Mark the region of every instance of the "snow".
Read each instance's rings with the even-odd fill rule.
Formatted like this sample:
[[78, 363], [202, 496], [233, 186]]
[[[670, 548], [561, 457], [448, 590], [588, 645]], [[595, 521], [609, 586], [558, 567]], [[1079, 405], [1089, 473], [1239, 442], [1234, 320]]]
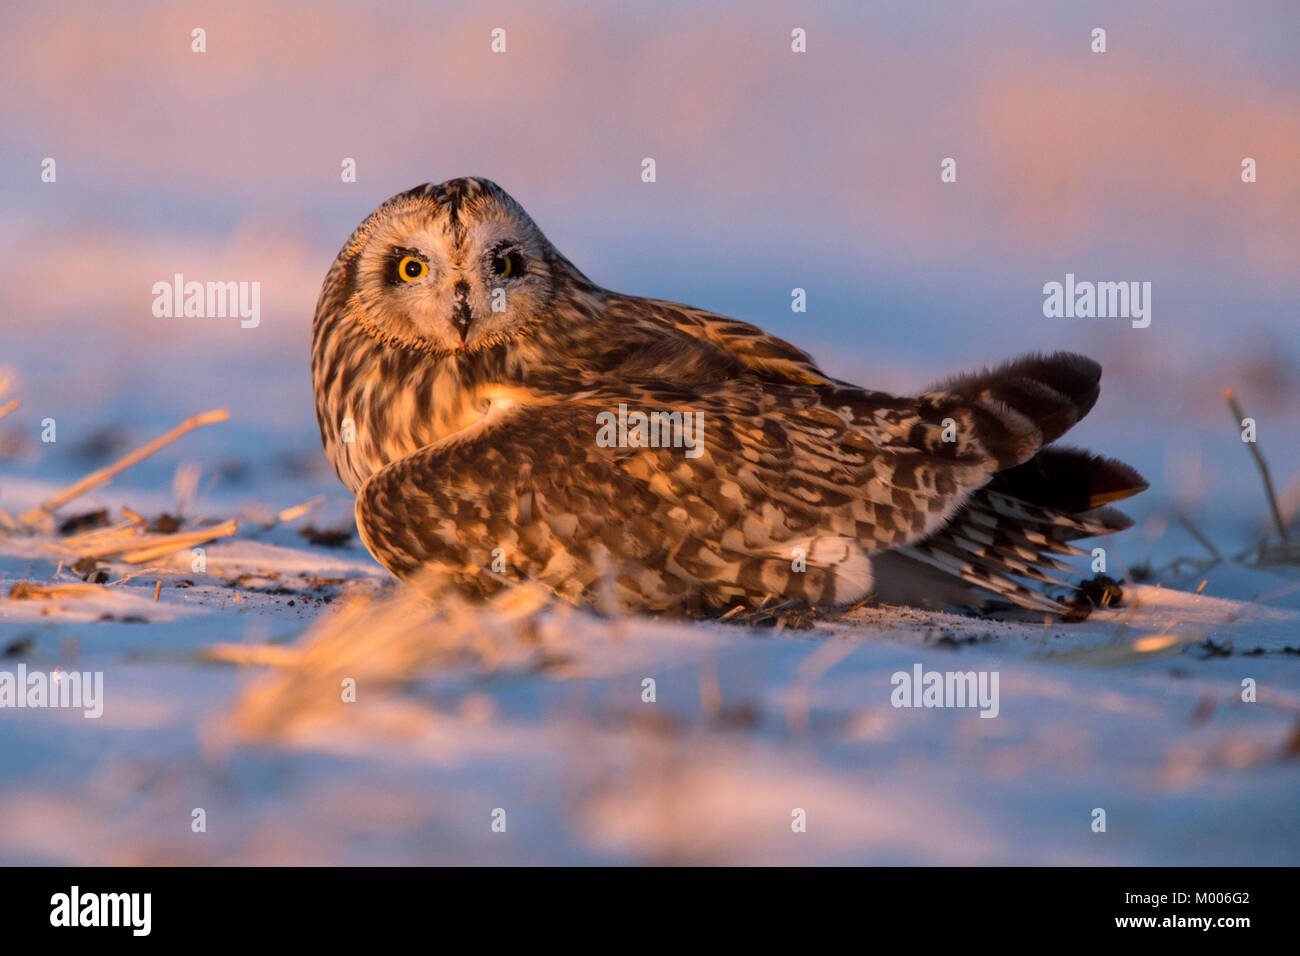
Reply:
[[[103, 670], [106, 709], [98, 721], [55, 709], [0, 709], [0, 863], [389, 863], [1292, 864], [1299, 862], [1300, 578], [1294, 568], [1219, 564], [1192, 580], [1126, 588], [1126, 604], [1069, 624], [1021, 612], [981, 616], [868, 606], [800, 630], [676, 619], [596, 616], [525, 596], [490, 608], [426, 605], [392, 582], [359, 545], [317, 548], [295, 532], [312, 513], [285, 526], [245, 522], [237, 536], [210, 544], [203, 573], [193, 572], [187, 551], [172, 569], [106, 585], [94, 595], [0, 601], [0, 668]], [[891, 675], [923, 670], [998, 673], [999, 716], [982, 720], [977, 709], [894, 708]], [[18, 580], [53, 583], [57, 562], [47, 539], [0, 537], [3, 594]], [[142, 496], [107, 488], [89, 498], [112, 508]], [[341, 677], [356, 677], [356, 703], [340, 701]], [[107, 562], [110, 583], [140, 569]], [[26, 504], [56, 487], [26, 482]], [[1092, 832], [1093, 809], [1106, 810], [1106, 832]], [[206, 832], [191, 831], [194, 809], [205, 811]], [[1255, 681], [1257, 701], [1242, 702], [1244, 679]], [[643, 701], [645, 679], [654, 679], [655, 702]], [[807, 830], [791, 829], [802, 810]]]

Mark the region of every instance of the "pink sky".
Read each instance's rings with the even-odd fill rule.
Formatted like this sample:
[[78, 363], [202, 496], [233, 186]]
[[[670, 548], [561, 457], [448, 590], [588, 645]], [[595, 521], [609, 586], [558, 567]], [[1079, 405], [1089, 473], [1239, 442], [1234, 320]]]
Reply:
[[[1300, 4], [1262, 2], [1239, 14], [1221, 4], [1027, 3], [664, 4], [637, 8], [574, 3], [465, 5], [399, 3], [45, 4], [0, 12], [0, 159], [5, 206], [0, 321], [16, 355], [40, 348], [41, 338], [86, 326], [120, 337], [127, 353], [180, 350], [300, 360], [320, 278], [352, 226], [388, 195], [419, 182], [472, 173], [494, 177], [521, 200], [557, 244], [600, 282], [742, 315], [800, 342], [837, 370], [889, 388], [1027, 348], [1076, 347], [1146, 375], [1125, 376], [1131, 398], [1218, 415], [1220, 380], [1259, 360], [1294, 365], [1300, 246]], [[174, 275], [262, 282], [265, 320], [255, 334], [158, 322], [149, 312], [151, 284]], [[1118, 324], [1071, 325], [1041, 316], [1041, 287], [1069, 272], [1098, 279], [1152, 280], [1157, 318], [1140, 336]], [[791, 316], [789, 289], [808, 288], [810, 313]], [[958, 183], [939, 183], [939, 161], [957, 158]], [[1089, 52], [1092, 27], [1108, 29], [1108, 53]], [[1259, 182], [1239, 181], [1243, 156], [1258, 160]], [[57, 159], [58, 183], [40, 183], [40, 160]], [[339, 182], [342, 158], [357, 159], [359, 182]], [[639, 181], [642, 157], [657, 159], [658, 183]], [[808, 31], [808, 53], [790, 52], [792, 27]], [[507, 29], [507, 54], [490, 52], [490, 30]], [[191, 53], [190, 29], [206, 29], [207, 53]]]

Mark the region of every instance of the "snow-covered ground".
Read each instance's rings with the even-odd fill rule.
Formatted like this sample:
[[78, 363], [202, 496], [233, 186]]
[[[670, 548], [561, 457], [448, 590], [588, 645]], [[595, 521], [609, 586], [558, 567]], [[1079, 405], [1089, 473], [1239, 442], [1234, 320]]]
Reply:
[[[56, 535], [0, 537], [0, 618], [0, 670], [103, 672], [103, 717], [56, 709], [0, 709], [0, 863], [490, 863], [1279, 864], [1300, 862], [1300, 575], [1294, 565], [1262, 568], [1229, 563], [1126, 589], [1126, 603], [1076, 623], [1046, 622], [1022, 613], [989, 618], [869, 606], [801, 628], [680, 620], [594, 617], [519, 591], [484, 609], [422, 603], [392, 583], [353, 537], [340, 548], [314, 544], [297, 532], [304, 524], [342, 524], [348, 500], [335, 489], [305, 514], [276, 524], [274, 514], [328, 487], [316, 476], [250, 482], [269, 497], [256, 507], [215, 493], [189, 507], [190, 523], [240, 518], [238, 534], [208, 544], [202, 572], [187, 549], [171, 566], [100, 561], [108, 579], [97, 590], [10, 592], [15, 582], [82, 585]], [[982, 718], [979, 709], [893, 707], [894, 674], [927, 671], [997, 674], [997, 717]], [[125, 505], [148, 518], [173, 507], [172, 494], [124, 479], [64, 508], [64, 515]], [[60, 486], [22, 474], [0, 484], [0, 506], [14, 516]], [[356, 681], [356, 702], [342, 701], [346, 679]], [[1255, 683], [1255, 702], [1242, 701], [1246, 679]]]

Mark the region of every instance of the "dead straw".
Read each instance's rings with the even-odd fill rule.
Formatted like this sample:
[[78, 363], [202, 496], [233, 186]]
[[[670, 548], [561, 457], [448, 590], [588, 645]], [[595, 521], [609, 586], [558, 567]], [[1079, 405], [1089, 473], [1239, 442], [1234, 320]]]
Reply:
[[122, 458], [118, 462], [92, 473], [23, 514], [19, 519], [22, 524], [31, 526], [52, 514], [61, 506], [85, 493], [110, 481], [113, 477], [198, 427], [229, 420], [229, 412], [225, 409], [218, 409], [193, 416], [163, 435]]
[[[1288, 540], [1285, 524], [1282, 518], [1268, 467], [1258, 447], [1258, 442], [1245, 442], [1255, 461], [1260, 472], [1274, 521], [1280, 537], [1284, 542]], [[1246, 417], [1235, 397], [1233, 389], [1226, 389], [1225, 394], [1225, 399], [1234, 415], [1239, 428], [1242, 420]]]

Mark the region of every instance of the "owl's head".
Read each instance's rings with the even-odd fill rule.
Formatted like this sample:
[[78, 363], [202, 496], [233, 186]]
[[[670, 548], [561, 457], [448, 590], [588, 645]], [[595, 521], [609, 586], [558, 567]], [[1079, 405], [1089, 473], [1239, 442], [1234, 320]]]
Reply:
[[396, 345], [442, 354], [467, 353], [504, 343], [545, 318], [555, 296], [558, 273], [571, 266], [558, 254], [521, 206], [494, 182], [476, 178], [462, 178], [418, 187], [386, 200], [356, 231], [340, 257], [348, 270], [349, 308], [368, 331]]

